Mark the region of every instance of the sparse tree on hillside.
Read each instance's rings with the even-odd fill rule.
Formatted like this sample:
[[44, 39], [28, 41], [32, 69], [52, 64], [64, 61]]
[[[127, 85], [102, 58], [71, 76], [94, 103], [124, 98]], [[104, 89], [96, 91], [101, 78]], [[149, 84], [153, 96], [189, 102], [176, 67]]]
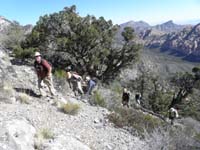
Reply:
[[200, 68], [196, 67], [195, 66], [192, 70], [193, 73], [192, 74], [187, 72], [183, 74], [179, 74], [176, 76], [172, 78], [171, 82], [177, 87], [178, 87], [178, 92], [173, 94], [175, 95], [174, 96], [170, 105], [169, 104], [169, 108], [170, 108], [177, 104], [180, 104], [184, 98], [185, 98], [190, 94], [192, 93], [194, 88], [195, 88], [199, 89], [200, 87]]
[[23, 49], [24, 48], [32, 47], [41, 49], [41, 52], [44, 54], [51, 60], [55, 67], [62, 68], [66, 67], [67, 65], [71, 65], [76, 68], [77, 71], [81, 73], [87, 73], [105, 81], [111, 79], [115, 78], [121, 69], [137, 61], [139, 49], [141, 48], [141, 45], [136, 44], [132, 41], [134, 37], [133, 32], [134, 30], [130, 28], [126, 28], [122, 34], [124, 38], [124, 45], [120, 46], [114, 46], [114, 37], [118, 29], [118, 26], [112, 24], [112, 21], [107, 21], [102, 17], [98, 18], [98, 19], [93, 16], [80, 17], [76, 12], [76, 6], [72, 6], [69, 8], [64, 8], [64, 10], [50, 15], [46, 15], [40, 18], [32, 32], [26, 40], [22, 45]]

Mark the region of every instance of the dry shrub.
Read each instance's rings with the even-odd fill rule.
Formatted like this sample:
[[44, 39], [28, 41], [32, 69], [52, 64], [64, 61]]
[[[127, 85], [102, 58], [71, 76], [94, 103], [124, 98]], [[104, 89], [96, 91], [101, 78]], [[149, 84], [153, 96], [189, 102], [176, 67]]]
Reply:
[[80, 105], [79, 104], [67, 103], [68, 104], [63, 104], [61, 107], [61, 111], [62, 111], [67, 114], [74, 115], [78, 114], [78, 113], [80, 109]]

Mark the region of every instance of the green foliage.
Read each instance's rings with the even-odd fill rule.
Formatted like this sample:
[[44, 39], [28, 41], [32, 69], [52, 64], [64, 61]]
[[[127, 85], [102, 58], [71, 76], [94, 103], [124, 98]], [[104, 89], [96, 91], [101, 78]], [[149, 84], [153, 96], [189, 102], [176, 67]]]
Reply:
[[96, 105], [103, 107], [106, 107], [106, 105], [105, 101], [100, 92], [97, 91], [96, 90], [92, 96], [91, 100], [90, 101], [91, 104]]
[[131, 41], [134, 37], [133, 32], [134, 34], [134, 29], [130, 27], [125, 27], [123, 33], [122, 31], [122, 36], [123, 36], [125, 41], [127, 42]]
[[128, 109], [117, 107], [119, 108], [116, 108], [114, 113], [109, 114], [108, 119], [112, 122], [118, 127], [126, 127], [124, 126], [130, 127], [134, 129], [138, 132], [138, 134], [142, 136], [146, 130], [148, 133], [153, 132], [154, 129], [163, 124], [162, 123], [159, 119], [157, 119], [152, 116], [148, 114], [144, 114], [140, 112], [136, 111], [132, 109]]
[[61, 69], [57, 69], [54, 73], [54, 74], [57, 78], [62, 79], [66, 78], [66, 71]]
[[154, 112], [159, 114], [166, 115], [167, 110], [168, 112], [168, 107], [171, 101], [172, 97], [172, 93], [170, 92], [155, 91], [155, 92], [149, 94], [149, 104], [151, 108], [153, 111]]
[[171, 81], [173, 84], [178, 90], [177, 94], [175, 95], [174, 96], [172, 101], [171, 102], [170, 107], [171, 107], [177, 104], [181, 104], [184, 98], [188, 97], [188, 95], [193, 93], [194, 89], [200, 89], [200, 69], [198, 67], [194, 67], [192, 70], [192, 73], [187, 73], [189, 72], [183, 73], [179, 73], [172, 78]]
[[87, 73], [105, 81], [109, 79], [115, 78], [119, 73], [121, 69], [137, 61], [138, 57], [138, 53], [141, 47], [141, 45], [136, 44], [130, 41], [133, 39], [133, 30], [128, 28], [123, 33], [124, 38], [126, 38], [124, 45], [118, 47], [114, 47], [114, 38], [116, 33], [118, 29], [118, 26], [112, 24], [112, 21], [107, 21], [102, 17], [98, 18], [98, 19], [93, 16], [80, 17], [76, 12], [76, 6], [72, 6], [69, 8], [65, 7], [62, 11], [48, 15], [42, 16], [37, 23], [32, 32], [23, 43], [22, 46], [24, 48], [32, 47], [41, 49], [41, 51], [56, 67], [61, 68], [70, 64], [72, 64], [76, 70], [82, 74]]
[[123, 89], [119, 82], [115, 81], [113, 82], [112, 83], [110, 87], [111, 90], [117, 94], [115, 95], [120, 95], [120, 97], [123, 91]]
[[20, 45], [17, 45], [13, 47], [13, 52], [16, 58], [19, 58], [24, 60], [24, 59], [32, 57], [34, 53], [35, 49], [30, 47], [30, 48], [23, 49]]
[[196, 133], [195, 138], [196, 140], [200, 141], [200, 133]]
[[81, 107], [77, 104], [69, 103], [65, 104], [64, 103], [61, 107], [61, 111], [62, 111], [67, 114], [71, 115], [75, 115], [79, 112], [80, 108]]

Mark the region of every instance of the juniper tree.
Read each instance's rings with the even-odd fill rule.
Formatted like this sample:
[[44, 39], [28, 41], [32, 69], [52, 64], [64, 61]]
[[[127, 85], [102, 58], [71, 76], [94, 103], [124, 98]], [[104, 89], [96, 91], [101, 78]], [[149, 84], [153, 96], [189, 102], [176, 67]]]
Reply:
[[103, 17], [97, 18], [90, 15], [83, 17], [79, 16], [74, 5], [69, 8], [67, 7], [62, 10], [62, 11], [48, 15], [42, 16], [37, 23], [32, 32], [22, 44], [23, 48], [31, 47], [40, 49], [42, 54], [43, 54], [52, 62], [55, 67], [62, 68], [66, 67], [68, 65], [72, 65], [79, 72], [83, 74], [87, 72], [89, 75], [94, 76], [105, 81], [106, 80], [113, 79], [117, 76], [121, 69], [137, 61], [138, 57], [138, 53], [142, 45], [137, 44], [133, 41], [134, 35], [134, 30], [129, 27], [125, 28], [122, 34], [124, 41], [122, 45], [117, 45], [114, 40], [119, 27], [118, 25], [113, 25], [112, 20], [106, 21]]

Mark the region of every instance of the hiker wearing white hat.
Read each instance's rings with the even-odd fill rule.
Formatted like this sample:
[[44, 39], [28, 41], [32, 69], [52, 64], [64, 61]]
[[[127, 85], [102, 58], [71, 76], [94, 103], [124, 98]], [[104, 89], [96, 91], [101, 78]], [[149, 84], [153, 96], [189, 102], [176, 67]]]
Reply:
[[51, 65], [47, 62], [48, 61], [42, 58], [40, 53], [39, 52], [35, 52], [35, 58], [34, 67], [36, 71], [38, 78], [38, 85], [39, 91], [41, 96], [44, 96], [44, 91], [42, 89], [42, 85], [41, 85], [42, 83], [46, 84], [52, 96], [56, 95], [55, 94], [55, 91], [52, 80], [52, 72], [51, 74], [52, 69]]

